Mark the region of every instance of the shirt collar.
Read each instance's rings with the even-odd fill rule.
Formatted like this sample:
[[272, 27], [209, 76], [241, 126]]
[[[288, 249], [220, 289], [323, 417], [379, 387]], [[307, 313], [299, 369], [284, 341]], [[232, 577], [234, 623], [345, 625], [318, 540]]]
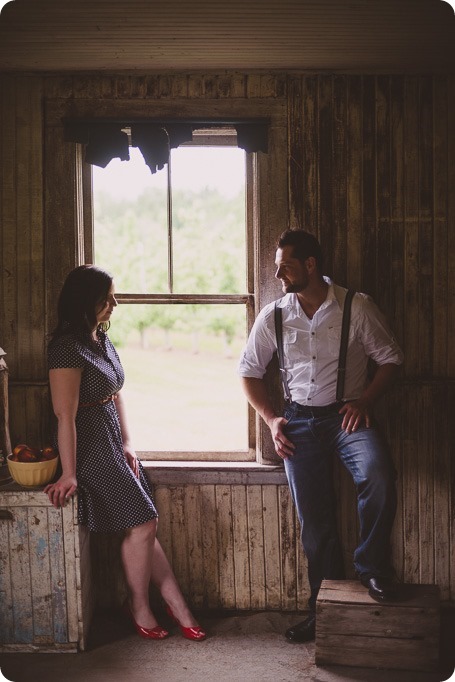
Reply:
[[[323, 310], [333, 303], [336, 303], [342, 311], [343, 305], [343, 299], [341, 295], [340, 287], [334, 284], [330, 277], [324, 275], [323, 279], [329, 286], [326, 299], [320, 306], [319, 310]], [[289, 293], [277, 301], [278, 306], [284, 308], [286, 307], [290, 309], [294, 308], [300, 311], [301, 309], [298, 299], [297, 294]]]

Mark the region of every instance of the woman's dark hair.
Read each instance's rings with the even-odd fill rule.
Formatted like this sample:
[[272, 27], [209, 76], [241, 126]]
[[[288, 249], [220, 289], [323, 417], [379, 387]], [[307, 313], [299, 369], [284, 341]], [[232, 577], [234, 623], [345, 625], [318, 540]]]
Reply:
[[82, 341], [90, 346], [93, 342], [92, 337], [93, 329], [97, 327], [104, 331], [109, 327], [105, 324], [97, 325], [96, 310], [107, 301], [113, 278], [108, 272], [94, 265], [81, 265], [70, 272], [65, 281], [59, 296], [57, 309], [58, 319], [57, 325], [51, 335], [52, 340], [67, 334], [73, 334]]
[[311, 257], [315, 258], [317, 269], [321, 275], [323, 271], [323, 256], [321, 247], [317, 239], [310, 233], [300, 230], [287, 230], [281, 234], [277, 244], [277, 248], [283, 248], [286, 246], [293, 246], [293, 257], [304, 263], [307, 258]]

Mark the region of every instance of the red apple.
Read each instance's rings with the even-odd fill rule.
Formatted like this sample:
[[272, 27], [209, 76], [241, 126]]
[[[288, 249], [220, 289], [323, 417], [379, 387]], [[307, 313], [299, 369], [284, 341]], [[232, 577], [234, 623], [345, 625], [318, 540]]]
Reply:
[[13, 450], [12, 452], [13, 456], [17, 457], [21, 451], [28, 448], [29, 447], [25, 444], [18, 444]]
[[57, 456], [57, 453], [52, 446], [47, 446], [42, 449], [41, 454], [41, 460], [45, 461], [53, 459]]
[[23, 462], [35, 462], [39, 460], [39, 456], [40, 454], [38, 449], [26, 447], [19, 452], [18, 457], [18, 461]]

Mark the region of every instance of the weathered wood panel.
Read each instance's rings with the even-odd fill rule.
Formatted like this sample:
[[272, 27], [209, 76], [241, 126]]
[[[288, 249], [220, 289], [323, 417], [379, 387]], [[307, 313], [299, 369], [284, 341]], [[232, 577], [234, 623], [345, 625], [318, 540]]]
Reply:
[[[336, 280], [372, 294], [389, 318], [406, 355], [401, 382], [378, 410], [391, 445], [398, 476], [399, 504], [393, 537], [394, 562], [399, 576], [410, 582], [438, 582], [443, 600], [455, 599], [455, 502], [454, 427], [448, 411], [454, 400], [455, 357], [452, 340], [455, 332], [455, 82], [453, 76], [373, 76], [357, 75], [201, 73], [174, 75], [1, 76], [0, 189], [0, 345], [9, 353], [11, 440], [43, 444], [49, 431], [49, 404], [44, 352], [47, 332], [53, 325], [57, 292], [66, 273], [77, 261], [83, 232], [89, 235], [90, 202], [77, 202], [74, 188], [87, 182], [78, 154], [63, 141], [58, 116], [72, 102], [86, 112], [109, 113], [115, 101], [120, 111], [141, 112], [152, 104], [171, 115], [184, 99], [186, 112], [248, 113], [253, 105], [264, 116], [274, 105], [280, 112], [271, 131], [270, 157], [256, 160], [269, 192], [257, 209], [261, 258], [256, 284], [260, 307], [278, 293], [273, 278], [274, 241], [285, 225], [279, 216], [289, 214], [288, 224], [317, 233], [327, 253], [327, 270]], [[177, 489], [160, 486], [156, 493], [161, 510], [159, 538], [196, 607], [230, 605], [234, 608], [306, 608], [305, 559], [286, 487], [231, 486], [228, 481], [223, 489], [214, 484]], [[348, 576], [358, 529], [352, 483], [344, 473], [338, 479], [340, 527]], [[99, 559], [104, 574], [112, 566], [113, 595], [125, 590], [114, 540]], [[271, 185], [270, 163], [279, 175], [278, 188]], [[266, 455], [270, 444], [266, 435], [257, 440]], [[109, 599], [107, 588], [99, 592], [100, 601]], [[274, 563], [279, 546], [281, 564]]]
[[45, 494], [40, 490], [23, 491], [16, 484], [9, 484], [7, 489], [0, 491], [0, 533], [2, 541], [0, 548], [1, 623], [0, 651], [47, 651], [84, 649], [92, 613], [90, 558], [87, 552], [87, 532], [76, 524], [77, 501], [74, 497], [64, 508], [57, 510], [53, 508]]
[[[271, 609], [296, 610], [300, 603], [304, 609], [309, 595], [305, 574], [296, 590], [296, 567], [295, 542], [299, 533], [287, 486], [267, 485], [176, 485], [170, 486], [156, 485], [155, 495], [160, 517], [158, 529], [158, 537], [172, 565], [182, 591], [195, 609]], [[99, 604], [103, 607], [119, 607], [126, 591], [119, 555], [121, 535], [112, 537], [95, 533], [91, 538], [94, 582]], [[156, 600], [156, 593], [152, 589], [152, 595]]]

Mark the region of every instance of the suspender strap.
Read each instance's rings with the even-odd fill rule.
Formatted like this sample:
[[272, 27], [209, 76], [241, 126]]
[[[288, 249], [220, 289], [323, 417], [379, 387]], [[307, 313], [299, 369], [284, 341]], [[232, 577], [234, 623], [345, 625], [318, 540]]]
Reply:
[[[337, 374], [336, 400], [341, 402], [343, 395], [346, 370], [346, 359], [349, 335], [351, 305], [355, 290], [348, 290], [346, 294], [343, 311], [342, 325], [338, 367]], [[278, 360], [279, 366], [285, 397], [287, 401], [291, 401], [291, 395], [287, 380], [286, 372], [284, 364], [283, 338], [282, 331], [282, 309], [275, 303], [274, 315]]]
[[355, 290], [348, 290], [346, 294], [343, 311], [343, 312], [339, 357], [339, 363], [337, 373], [337, 379], [336, 400], [341, 402], [344, 392], [344, 386], [346, 370], [346, 359], [349, 335], [350, 320], [350, 316], [352, 299], [355, 293]]
[[291, 401], [291, 395], [287, 380], [285, 367], [284, 364], [283, 339], [282, 330], [282, 310], [275, 302], [275, 307], [274, 311], [275, 315], [275, 329], [277, 346], [277, 350], [279, 366], [286, 401]]

